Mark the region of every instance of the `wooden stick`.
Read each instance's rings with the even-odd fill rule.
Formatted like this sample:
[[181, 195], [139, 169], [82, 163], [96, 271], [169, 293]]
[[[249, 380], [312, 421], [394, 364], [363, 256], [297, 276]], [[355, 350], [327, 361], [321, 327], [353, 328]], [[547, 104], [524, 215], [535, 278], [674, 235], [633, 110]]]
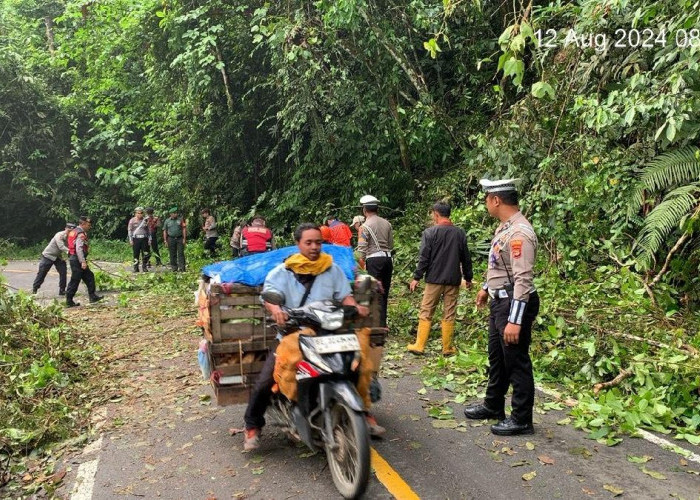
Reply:
[[602, 389], [606, 389], [615, 386], [619, 385], [622, 381], [632, 375], [632, 371], [628, 369], [629, 370], [623, 370], [613, 379], [611, 381], [599, 383], [594, 385], [593, 390], [594, 394], [598, 394]]

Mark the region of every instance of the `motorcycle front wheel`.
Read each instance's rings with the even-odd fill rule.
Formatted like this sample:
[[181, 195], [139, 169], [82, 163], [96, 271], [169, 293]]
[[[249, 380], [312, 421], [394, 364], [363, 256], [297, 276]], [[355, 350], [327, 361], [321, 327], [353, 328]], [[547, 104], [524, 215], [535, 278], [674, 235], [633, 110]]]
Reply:
[[341, 404], [336, 404], [331, 410], [333, 435], [336, 445], [335, 451], [326, 443], [326, 452], [329, 466], [335, 486], [342, 496], [347, 499], [359, 498], [364, 492], [368, 484], [370, 469], [370, 441], [368, 427], [363, 413], [355, 411]]

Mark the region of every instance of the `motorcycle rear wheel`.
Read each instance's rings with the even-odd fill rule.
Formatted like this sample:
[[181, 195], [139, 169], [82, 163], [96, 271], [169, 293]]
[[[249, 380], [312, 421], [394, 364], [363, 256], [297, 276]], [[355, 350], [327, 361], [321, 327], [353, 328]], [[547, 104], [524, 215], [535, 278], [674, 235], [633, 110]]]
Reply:
[[368, 483], [370, 470], [370, 439], [367, 424], [363, 413], [355, 411], [341, 404], [336, 404], [332, 409], [333, 434], [338, 448], [332, 451], [326, 444], [326, 453], [333, 481], [337, 489], [345, 499], [358, 499], [365, 491]]

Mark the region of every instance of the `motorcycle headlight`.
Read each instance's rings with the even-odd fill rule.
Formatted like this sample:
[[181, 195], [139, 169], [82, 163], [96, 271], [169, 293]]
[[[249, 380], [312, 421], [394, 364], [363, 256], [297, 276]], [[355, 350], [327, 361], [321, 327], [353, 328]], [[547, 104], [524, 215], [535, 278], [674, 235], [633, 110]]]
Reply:
[[301, 348], [303, 353], [307, 360], [327, 372], [332, 372], [333, 370], [327, 365], [322, 356], [318, 353], [312, 348], [307, 346], [303, 343], [300, 343]]
[[316, 310], [314, 312], [321, 322], [321, 328], [331, 331], [337, 330], [342, 327], [344, 320], [344, 314], [342, 309], [331, 312]]

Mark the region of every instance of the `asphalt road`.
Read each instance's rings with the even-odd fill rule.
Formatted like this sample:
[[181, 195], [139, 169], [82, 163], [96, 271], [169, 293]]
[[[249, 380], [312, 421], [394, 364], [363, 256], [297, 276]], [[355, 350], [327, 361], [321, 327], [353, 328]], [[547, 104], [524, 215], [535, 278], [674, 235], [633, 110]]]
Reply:
[[[416, 391], [422, 387], [416, 376], [408, 375], [401, 379], [383, 379], [386, 398], [374, 407], [376, 416], [388, 429], [385, 439], [373, 441], [373, 446], [421, 499], [468, 499], [611, 498], [614, 494], [604, 489], [606, 485], [622, 490], [626, 498], [699, 498], [700, 478], [687, 470], [700, 470], [698, 463], [681, 466], [679, 456], [641, 439], [627, 439], [619, 445], [611, 448], [586, 439], [584, 433], [556, 422], [566, 415], [558, 411], [537, 415], [535, 436], [504, 438], [492, 436], [483, 422], [470, 422], [458, 429], [435, 429]], [[76, 471], [80, 463], [99, 459], [92, 496], [75, 498], [114, 499], [131, 498], [203, 499], [218, 498], [284, 499], [301, 498], [322, 499], [337, 498], [323, 454], [311, 456], [304, 447], [291, 443], [275, 428], [265, 428], [261, 449], [251, 454], [242, 453], [242, 436], [230, 436], [229, 427], [242, 425], [244, 405], [221, 408], [202, 406], [199, 394], [208, 394], [210, 389], [204, 384], [188, 400], [177, 406], [163, 407], [151, 423], [106, 435], [97, 449], [72, 459], [73, 469], [66, 478], [65, 492], [74, 489]], [[384, 499], [394, 498], [373, 475], [365, 498]], [[656, 479], [644, 473], [640, 465], [629, 462], [626, 455], [654, 457], [644, 466], [649, 470], [662, 473], [666, 479]], [[426, 397], [438, 400], [450, 394], [429, 391]], [[535, 471], [537, 475], [527, 482], [522, 475]], [[462, 405], [454, 411], [460, 423]]]
[[[585, 432], [557, 423], [567, 415], [564, 411], [541, 411], [547, 397], [538, 393], [535, 436], [504, 438], [491, 435], [485, 422], [465, 421], [462, 415], [463, 405], [452, 405], [459, 428], [441, 428], [425, 413], [427, 404], [453, 396], [445, 391], [430, 391], [420, 396], [420, 359], [404, 358], [404, 376], [382, 379], [385, 398], [374, 407], [374, 413], [388, 431], [384, 439], [372, 441], [375, 450], [420, 499], [464, 499], [611, 498], [616, 494], [608, 490], [622, 490], [623, 498], [700, 498], [700, 464], [643, 439], [629, 438], [612, 448], [587, 439]], [[312, 455], [302, 446], [289, 442], [279, 430], [268, 426], [263, 433], [261, 449], [254, 453], [242, 453], [242, 436], [229, 434], [230, 427], [242, 427], [244, 405], [217, 407], [211, 400], [211, 388], [204, 382], [194, 385], [181, 375], [183, 370], [197, 370], [193, 354], [197, 345], [195, 339], [188, 354], [135, 370], [130, 385], [150, 377], [160, 377], [173, 392], [168, 402], [159, 404], [160, 394], [150, 394], [147, 401], [139, 400], [114, 402], [129, 405], [137, 417], [120, 426], [109, 425], [110, 430], [96, 433], [94, 440], [82, 454], [63, 459], [68, 471], [58, 495], [72, 500], [141, 498], [186, 499], [287, 499], [300, 498], [321, 499], [338, 498], [323, 454]], [[2, 270], [11, 287], [31, 290], [36, 262], [12, 262]], [[365, 498], [376, 499], [395, 498], [373, 474]], [[57, 276], [50, 274], [39, 295], [40, 300], [50, 300], [57, 295]], [[114, 423], [114, 407], [108, 407], [100, 418]], [[631, 463], [627, 456], [652, 458], [645, 464]], [[684, 447], [698, 454], [698, 448], [685, 443]]]

